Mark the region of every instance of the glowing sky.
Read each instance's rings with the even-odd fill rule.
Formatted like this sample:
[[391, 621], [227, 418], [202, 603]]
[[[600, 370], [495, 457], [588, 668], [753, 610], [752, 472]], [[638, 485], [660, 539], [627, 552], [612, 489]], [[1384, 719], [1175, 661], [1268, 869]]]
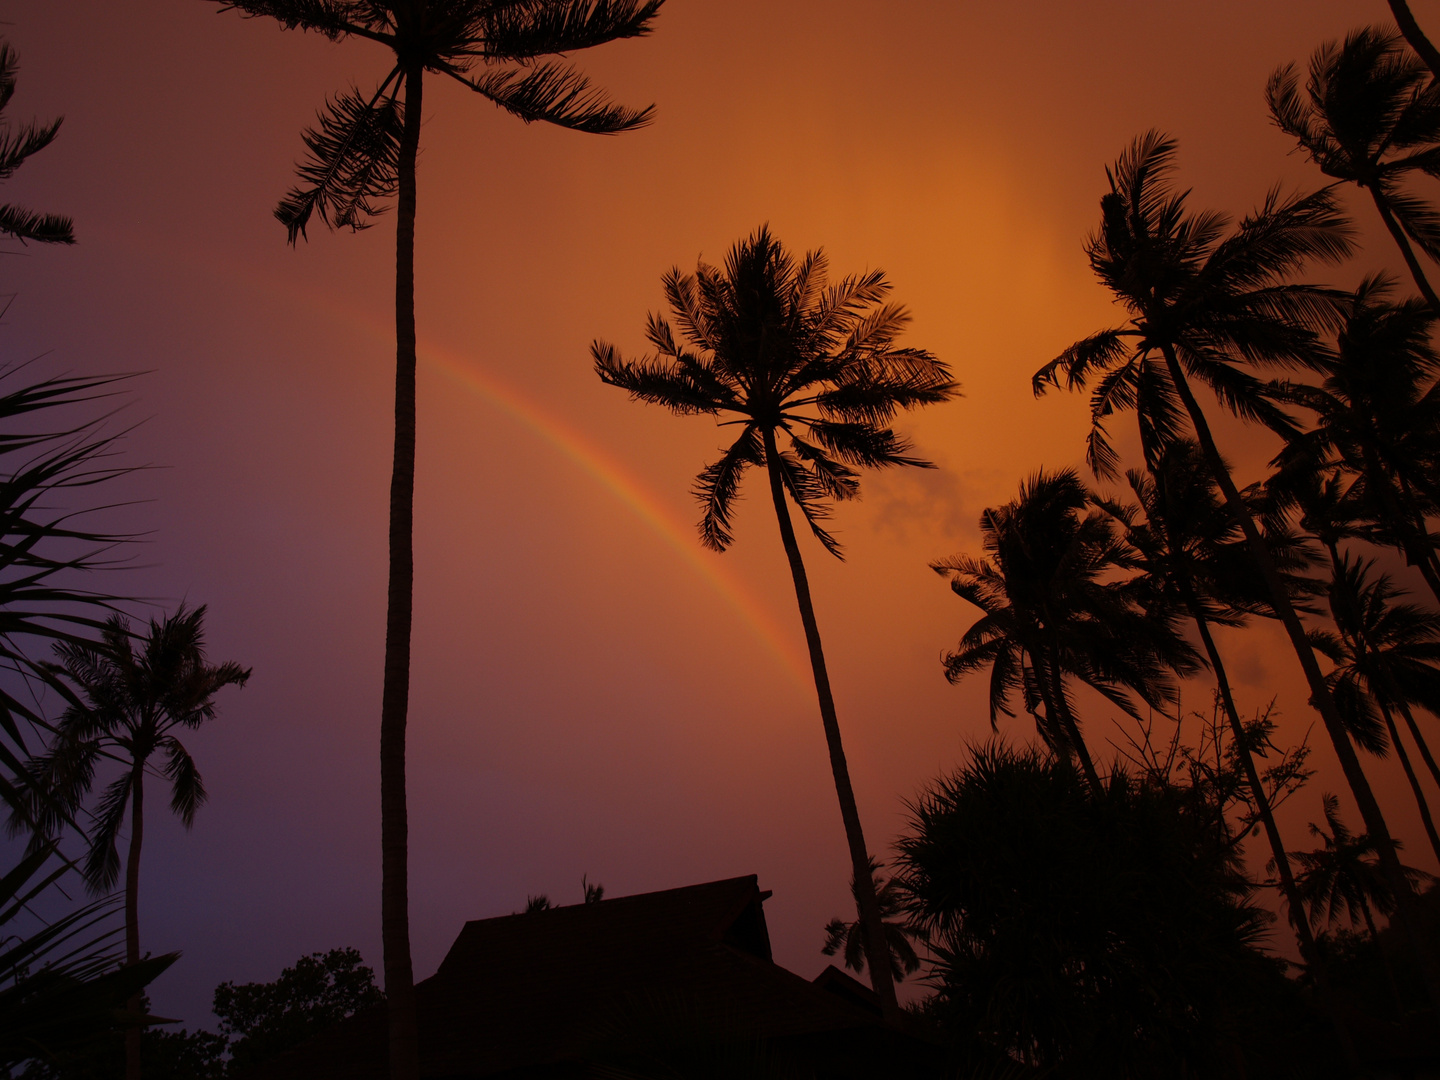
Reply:
[[[650, 130], [610, 140], [524, 125], [448, 84], [427, 92], [420, 172], [417, 290], [421, 342], [415, 654], [411, 716], [412, 930], [418, 975], [430, 974], [465, 919], [512, 912], [533, 892], [576, 903], [583, 873], [615, 895], [745, 873], [760, 874], [778, 960], [808, 976], [820, 970], [823, 922], [847, 909], [847, 860], [787, 572], [766, 502], [751, 490], [729, 555], [699, 549], [689, 484], [725, 436], [709, 422], [635, 405], [594, 378], [586, 349], [597, 336], [635, 352], [665, 269], [713, 259], [764, 221], [795, 250], [824, 245], [839, 274], [882, 266], [915, 316], [907, 339], [951, 363], [966, 396], [904, 423], [938, 472], [868, 476], [863, 501], [837, 511], [845, 564], [805, 547], [863, 818], [877, 852], [903, 827], [905, 801], [988, 731], [981, 684], [949, 688], [937, 660], [973, 618], [926, 563], [977, 545], [976, 517], [1040, 465], [1080, 464], [1086, 415], [1079, 397], [1031, 398], [1028, 376], [1067, 344], [1115, 317], [1080, 255], [1111, 159], [1151, 126], [1174, 133], [1195, 203], [1243, 213], [1272, 185], [1317, 182], [1266, 119], [1260, 94], [1269, 70], [1386, 11], [1381, 0], [961, 3], [942, 0], [670, 0], [651, 39], [605, 47], [583, 62], [622, 101], [659, 107]], [[66, 116], [60, 139], [5, 186], [5, 199], [75, 216], [79, 245], [6, 257], [4, 354], [83, 372], [139, 370], [127, 459], [154, 466], [131, 479], [116, 522], [149, 534], [122, 588], [160, 602], [208, 602], [213, 656], [254, 665], [250, 686], [223, 699], [222, 719], [190, 742], [212, 792], [192, 834], [154, 814], [145, 847], [142, 941], [186, 956], [153, 990], [159, 1012], [203, 1023], [215, 982], [271, 978], [303, 952], [354, 944], [379, 966], [377, 740], [392, 375], [392, 217], [360, 236], [319, 232], [293, 251], [269, 213], [300, 150], [299, 134], [327, 92], [380, 75], [383, 57], [364, 43], [328, 44], [186, 0], [15, 0], [5, 14], [23, 65], [13, 115]], [[1277, 696], [1292, 738], [1312, 722], [1277, 634], [1226, 635], [1246, 708]], [[1328, 747], [1316, 746], [1321, 774], [1283, 818], [1293, 847], [1339, 778]], [[1412, 861], [1426, 867], [1423, 837], [1389, 766], [1376, 766], [1386, 807]], [[1220, 424], [1227, 453], [1252, 472], [1272, 449], [1259, 436]], [[1371, 244], [1335, 281], [1397, 262], [1356, 206]], [[1440, 2], [1421, 2], [1416, 15], [1440, 33]], [[1113, 729], [1096, 713], [1086, 729], [1099, 744]]]

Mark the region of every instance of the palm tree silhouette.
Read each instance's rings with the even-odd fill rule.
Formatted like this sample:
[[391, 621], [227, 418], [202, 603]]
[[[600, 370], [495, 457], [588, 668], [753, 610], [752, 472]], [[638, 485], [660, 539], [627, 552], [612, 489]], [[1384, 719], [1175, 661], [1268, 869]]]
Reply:
[[425, 74], [444, 75], [527, 122], [541, 121], [584, 132], [612, 135], [647, 124], [652, 108], [633, 110], [614, 105], [577, 69], [562, 59], [545, 58], [648, 33], [663, 0], [206, 0], [249, 16], [274, 18], [285, 28], [314, 31], [334, 40], [356, 37], [392, 51], [395, 64], [371, 93], [351, 89], [329, 100], [316, 126], [304, 134], [309, 158], [298, 168], [299, 181], [274, 211], [295, 244], [315, 213], [331, 228], [364, 229], [392, 195], [397, 197], [395, 438], [390, 507], [386, 637], [381, 718], [382, 916], [385, 988], [390, 1022], [390, 1073], [394, 1080], [416, 1080], [419, 1071], [408, 917], [408, 824], [405, 791], [405, 730], [407, 722], [413, 590], [413, 513], [416, 424], [415, 377], [414, 248], [417, 192], [416, 175]]
[[[897, 1007], [870, 863], [849, 774], [807, 576], [786, 499], [793, 501], [824, 548], [839, 558], [841, 546], [823, 526], [831, 502], [859, 496], [858, 467], [929, 466], [908, 454], [909, 444], [888, 425], [900, 410], [946, 401], [958, 391], [946, 367], [927, 351], [893, 344], [910, 317], [903, 306], [886, 300], [891, 287], [879, 270], [847, 278], [826, 289], [828, 260], [818, 249], [798, 261], [763, 227], [733, 247], [721, 269], [700, 262], [694, 275], [673, 269], [662, 278], [665, 294], [679, 327], [679, 336], [663, 316], [650, 314], [646, 334], [656, 354], [629, 362], [606, 342], [591, 344], [596, 370], [603, 382], [628, 391], [633, 399], [665, 406], [680, 415], [733, 416], [741, 432], [721, 457], [698, 474], [695, 492], [703, 508], [699, 529], [703, 544], [722, 552], [733, 542], [732, 513], [744, 472], [752, 466], [764, 468], [804, 627], [821, 716], [849, 848], [872, 982], [887, 1015], [896, 1015]], [[788, 436], [789, 449], [778, 448], [778, 432]]]
[[1008, 701], [1018, 691], [1050, 749], [1076, 755], [1085, 776], [1097, 794], [1104, 788], [1082, 735], [1065, 679], [1079, 680], [1131, 715], [1137, 715], [1131, 693], [1155, 709], [1173, 709], [1176, 691], [1166, 669], [1194, 670], [1194, 653], [1174, 631], [1169, 616], [1153, 617], [1139, 606], [1133, 581], [1112, 579], [1124, 552], [1107, 515], [1088, 510], [1091, 495], [1072, 469], [1051, 474], [1042, 471], [1022, 485], [1019, 497], [999, 508], [986, 509], [981, 519], [982, 544], [988, 560], [959, 555], [932, 564], [932, 570], [950, 577], [952, 590], [984, 613], [943, 661], [947, 678], [953, 683], [988, 665], [990, 669], [990, 718], [994, 727], [999, 713], [1013, 715]]
[[[203, 625], [205, 605], [186, 612], [183, 604], [172, 616], [150, 621], [148, 634], [137, 640], [126, 617], [116, 614], [107, 622], [100, 642], [63, 642], [57, 645], [58, 671], [74, 686], [77, 700], [64, 711], [47, 751], [29, 764], [34, 788], [51, 796], [34, 800], [28, 816], [38, 824], [39, 835], [57, 834], [79, 809], [92, 789], [100, 763], [112, 759], [124, 768], [105, 788], [91, 812], [94, 821], [82, 869], [87, 882], [97, 894], [113, 888], [122, 873], [118, 842], [128, 814], [131, 829], [124, 863], [126, 963], [130, 966], [141, 962], [138, 905], [144, 814], [144, 782], [147, 774], [169, 782], [171, 809], [189, 829], [207, 793], [200, 773], [177, 732], [197, 729], [218, 714], [214, 696], [227, 685], [243, 686], [251, 672], [230, 661], [213, 667], [206, 661]], [[128, 1080], [139, 1077], [140, 1028], [132, 1026], [126, 1034], [126, 1073]], [[138, 996], [130, 1008], [140, 1010]], [[157, 769], [151, 759], [163, 759]]]
[[1373, 753], [1385, 753], [1387, 732], [1408, 780], [1433, 850], [1440, 860], [1440, 840], [1428, 804], [1393, 717], [1398, 711], [1404, 718], [1433, 777], [1440, 783], [1440, 772], [1412, 715], [1412, 703], [1440, 711], [1440, 613], [1398, 601], [1405, 595], [1386, 574], [1373, 574], [1375, 562], [1340, 553], [1331, 543], [1332, 579], [1329, 592], [1330, 606], [1338, 634], [1312, 630], [1312, 641], [1336, 665], [1329, 677], [1337, 704], [1348, 718], [1356, 741]]
[[1164, 447], [1191, 431], [1265, 581], [1270, 605], [1285, 629], [1369, 833], [1377, 838], [1381, 863], [1398, 898], [1397, 920], [1411, 933], [1432, 998], [1440, 1001], [1440, 959], [1418, 920], [1384, 818], [1274, 558], [1228, 471], [1190, 381], [1207, 384], [1223, 407], [1247, 421], [1259, 421], [1288, 438], [1299, 433], [1294, 422], [1273, 399], [1274, 391], [1247, 368], [1319, 368], [1326, 354], [1316, 329], [1339, 326], [1347, 293], [1289, 282], [1287, 277], [1311, 258], [1338, 260], [1351, 252], [1350, 234], [1329, 190], [1286, 198], [1272, 191], [1261, 208], [1227, 233], [1228, 221], [1218, 213], [1187, 214], [1184, 195], [1169, 188], [1176, 144], [1153, 131], [1136, 140], [1108, 174], [1111, 191], [1101, 199], [1102, 225], [1085, 246], [1092, 268], [1130, 314], [1130, 322], [1075, 343], [1035, 374], [1034, 389], [1041, 394], [1052, 385], [1078, 389], [1099, 378], [1091, 398], [1092, 425], [1086, 456], [1099, 475], [1112, 475], [1118, 460], [1104, 424], [1116, 411], [1135, 410], [1146, 466], [1154, 468]]
[[1384, 223], [1401, 252], [1418, 288], [1433, 310], [1440, 314], [1440, 303], [1415, 254], [1412, 242], [1433, 258], [1440, 257], [1440, 217], [1427, 203], [1402, 189], [1403, 180], [1413, 173], [1440, 174], [1440, 87], [1430, 82], [1424, 64], [1407, 50], [1395, 34], [1374, 26], [1350, 32], [1343, 44], [1328, 41], [1313, 53], [1303, 97], [1294, 63], [1276, 69], [1265, 90], [1273, 122], [1293, 138], [1324, 174], [1368, 191]]
[[[923, 931], [908, 922], [903, 892], [899, 879], [891, 877], [878, 887], [876, 895], [884, 930], [892, 980], [897, 983], [918, 970], [921, 964], [911, 940], [923, 940]], [[845, 966], [862, 974], [865, 967], [865, 936], [861, 921], [835, 918], [825, 925], [826, 940], [820, 952], [827, 956], [842, 955]], [[873, 880], [881, 867], [872, 859], [869, 864]], [[856, 883], [852, 878], [852, 892], [859, 908], [859, 895]]]
[[[28, 124], [13, 128], [3, 119], [3, 113], [15, 93], [18, 71], [18, 55], [8, 43], [0, 41], [0, 180], [9, 179], [29, 157], [48, 146], [56, 136], [64, 118], [58, 118], [44, 125]], [[52, 214], [38, 213], [8, 204], [0, 205], [0, 235], [7, 235], [23, 241], [32, 240], [43, 243], [74, 244], [73, 225], [70, 218]]]
[[1432, 73], [1433, 78], [1440, 79], [1440, 53], [1422, 31], [1413, 15], [1406, 0], [1388, 0], [1390, 8], [1403, 35], [1414, 50], [1424, 61]]
[[1355, 478], [1345, 491], [1348, 519], [1369, 519], [1364, 538], [1394, 545], [1421, 574], [1440, 602], [1440, 566], [1426, 520], [1440, 494], [1435, 471], [1440, 458], [1440, 394], [1434, 390], [1440, 359], [1430, 341], [1436, 314], [1418, 300], [1387, 302], [1393, 284], [1382, 277], [1370, 277], [1357, 290], [1334, 354], [1322, 363], [1320, 385], [1286, 382], [1279, 396], [1314, 413], [1314, 425], [1291, 439], [1275, 461], [1283, 487], [1287, 476], [1299, 479], [1301, 489], [1315, 492], [1315, 482], [1304, 478], [1342, 471]]
[[[1125, 474], [1136, 504], [1098, 498], [1095, 504], [1114, 518], [1129, 549], [1124, 560], [1150, 595], [1141, 602], [1149, 609], [1180, 608], [1193, 621], [1205, 651], [1231, 732], [1234, 748], [1271, 850], [1299, 945], [1307, 964], [1317, 965], [1318, 952], [1264, 783], [1256, 765], [1252, 737], [1240, 716], [1222, 656], [1210, 628], [1214, 626], [1242, 627], [1252, 615], [1268, 615], [1265, 584], [1250, 558], [1240, 528], [1224, 504], [1196, 442], [1184, 439], [1164, 448], [1153, 472], [1130, 470]], [[1307, 562], [1290, 537], [1269, 530], [1266, 539], [1293, 575]]]

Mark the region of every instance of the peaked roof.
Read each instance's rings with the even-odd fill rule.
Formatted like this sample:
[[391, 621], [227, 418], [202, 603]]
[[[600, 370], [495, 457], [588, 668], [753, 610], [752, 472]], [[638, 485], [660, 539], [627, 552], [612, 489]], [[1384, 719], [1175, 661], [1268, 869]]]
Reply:
[[[879, 1012], [866, 988], [836, 971], [813, 984], [773, 963], [762, 905], [765, 898], [753, 875], [680, 888], [466, 923], [435, 975], [416, 986], [423, 1077], [478, 1077], [596, 1060], [631, 1046], [665, 1042], [695, 1045], [805, 1039], [843, 1032], [881, 1032]], [[294, 1077], [385, 1078], [387, 1070], [384, 1007], [358, 1015], [261, 1068], [258, 1075], [271, 1080]]]

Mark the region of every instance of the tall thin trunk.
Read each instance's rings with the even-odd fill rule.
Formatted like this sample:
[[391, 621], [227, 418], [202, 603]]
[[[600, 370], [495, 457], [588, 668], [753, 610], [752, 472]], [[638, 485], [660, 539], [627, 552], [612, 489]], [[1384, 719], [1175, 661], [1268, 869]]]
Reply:
[[787, 505], [774, 432], [766, 428], [764, 438], [767, 473], [784, 549], [788, 558], [809, 653], [826, 742], [850, 854], [867, 964], [870, 968], [871, 982], [887, 1019], [898, 1019], [899, 1009], [891, 972], [891, 965], [870, 862], [847, 765], [823, 651], [806, 574]]
[[1422, 823], [1437, 859], [1440, 860], [1440, 835], [1436, 829], [1427, 800], [1400, 736], [1391, 711], [1387, 704], [1380, 702], [1381, 712], [1392, 742], [1417, 804]]
[[1436, 314], [1440, 316], [1440, 299], [1431, 286], [1406, 235], [1390, 209], [1386, 197], [1373, 185], [1368, 188], [1384, 223], [1397, 244], [1417, 286], [1431, 308]]
[[1416, 744], [1417, 748], [1433, 779], [1440, 785], [1440, 768], [1429, 750], [1428, 745], [1413, 717], [1413, 713], [1406, 702], [1400, 701], [1398, 707]]
[[416, 208], [416, 165], [421, 121], [423, 69], [417, 67], [406, 70], [404, 127], [399, 155], [396, 263], [396, 379], [394, 457], [390, 496], [389, 567], [380, 746], [382, 839], [382, 924], [383, 960], [389, 1028], [390, 1080], [419, 1080], [418, 1039], [408, 917], [408, 821], [406, 791], [406, 744], [413, 594], [413, 510], [416, 431], [416, 342], [414, 296], [414, 243]]
[[1440, 1002], [1440, 959], [1415, 907], [1416, 899], [1399, 863], [1389, 829], [1330, 693], [1309, 642], [1274, 561], [1228, 471], [1173, 348], [1167, 345], [1162, 350], [1172, 382], [1186, 409], [1212, 475], [1225, 498], [1226, 505], [1242, 529], [1248, 547], [1266, 583], [1273, 611], [1283, 624], [1310, 688], [1312, 705], [1318, 710], [1370, 836], [1377, 839], [1381, 868], [1396, 897], [1396, 922], [1413, 944], [1432, 1002]]
[[1060, 724], [1066, 739], [1079, 761], [1083, 772], [1092, 790], [1098, 796], [1104, 795], [1104, 788], [1095, 766], [1080, 732], [1078, 724], [1066, 701], [1058, 663], [1052, 656], [1046, 665], [1051, 701], [1048, 706]]
[[1424, 34], [1405, 0], [1387, 0], [1401, 32], [1405, 39], [1431, 70], [1433, 79], [1440, 80], [1440, 53]]
[[[132, 771], [131, 790], [131, 832], [126, 867], [125, 912], [126, 964], [137, 965], [141, 959], [138, 922], [138, 900], [140, 865], [143, 836], [143, 762]], [[125, 1068], [126, 1080], [139, 1080], [141, 1073], [141, 1044], [142, 1028], [132, 1022], [125, 1030]], [[138, 992], [127, 1001], [127, 1009], [134, 1017], [142, 1011], [142, 995]]]

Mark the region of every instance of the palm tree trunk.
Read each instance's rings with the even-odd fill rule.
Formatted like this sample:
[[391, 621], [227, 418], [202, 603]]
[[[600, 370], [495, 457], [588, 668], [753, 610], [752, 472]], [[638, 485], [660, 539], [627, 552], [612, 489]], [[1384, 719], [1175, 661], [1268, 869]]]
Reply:
[[1440, 1004], [1440, 960], [1415, 908], [1415, 897], [1399, 863], [1390, 831], [1332, 698], [1304, 630], [1271, 555], [1239, 493], [1216, 446], [1205, 417], [1190, 388], [1173, 347], [1165, 345], [1163, 353], [1172, 382], [1187, 411], [1210, 470], [1245, 537], [1249, 549], [1267, 585], [1273, 610], [1285, 629], [1308, 683], [1312, 704], [1320, 714], [1369, 834], [1376, 840], [1382, 870], [1396, 897], [1396, 922], [1412, 943], [1432, 1001]]
[[1378, 933], [1369, 904], [1362, 900], [1361, 908], [1370, 938], [1380, 959], [1391, 993], [1397, 1015], [1402, 1010], [1401, 997], [1393, 968], [1378, 937]]
[[[126, 867], [125, 914], [126, 965], [136, 965], [141, 960], [138, 921], [138, 895], [141, 851], [143, 838], [143, 761], [132, 771], [131, 788], [131, 832]], [[132, 1022], [125, 1030], [125, 1080], [141, 1080], [141, 1044], [142, 1028]], [[142, 1010], [142, 994], [136, 993], [127, 1002], [127, 1011], [137, 1017]]]
[[1431, 286], [1405, 233], [1394, 217], [1382, 192], [1375, 185], [1369, 187], [1373, 200], [1388, 230], [1397, 244], [1417, 286], [1431, 308], [1436, 314], [1440, 316], [1440, 299]]
[[1046, 665], [1051, 701], [1047, 703], [1053, 714], [1059, 721], [1067, 741], [1078, 758], [1083, 772], [1093, 792], [1098, 797], [1104, 794], [1103, 785], [1064, 694], [1059, 666], [1052, 657]]
[[394, 455], [390, 500], [388, 595], [380, 740], [382, 840], [382, 926], [383, 960], [389, 1029], [389, 1074], [392, 1080], [419, 1080], [418, 1041], [408, 917], [408, 820], [406, 790], [406, 740], [413, 598], [413, 510], [416, 431], [416, 344], [414, 291], [414, 240], [416, 209], [416, 165], [421, 120], [423, 71], [417, 67], [406, 71], [404, 126], [399, 156], [396, 267], [396, 336], [397, 350]]
[[817, 623], [806, 574], [787, 505], [774, 432], [766, 428], [764, 438], [767, 471], [782, 541], [790, 566], [810, 658], [830, 761], [848, 844], [867, 961], [872, 986], [880, 1000], [883, 1015], [890, 1020], [898, 1018], [899, 1009], [891, 972], [891, 966], [873, 876], [843, 747]]
[[1433, 79], [1440, 80], [1440, 53], [1422, 31], [1412, 13], [1406, 0], [1389, 0], [1389, 6], [1402, 34], [1413, 49], [1424, 61], [1431, 70]]
[[1422, 822], [1437, 859], [1440, 860], [1440, 835], [1437, 831], [1425, 795], [1402, 742], [1390, 708], [1383, 702], [1378, 702], [1388, 731], [1417, 804]]
[[1440, 786], [1440, 769], [1430, 751], [1427, 743], [1413, 718], [1413, 714], [1407, 703], [1400, 701], [1398, 706], [1423, 760], [1436, 783]]

